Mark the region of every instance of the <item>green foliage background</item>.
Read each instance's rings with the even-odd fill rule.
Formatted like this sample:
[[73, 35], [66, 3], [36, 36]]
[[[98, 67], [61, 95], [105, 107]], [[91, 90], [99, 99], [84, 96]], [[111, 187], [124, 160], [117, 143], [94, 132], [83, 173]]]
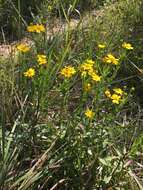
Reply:
[[[0, 157], [0, 188], [7, 190], [36, 190], [55, 189], [56, 185], [63, 190], [112, 189], [136, 190], [143, 189], [142, 170], [143, 163], [142, 158], [142, 145], [143, 141], [142, 128], [142, 104], [132, 97], [131, 87], [135, 86], [135, 89], [142, 94], [142, 81], [143, 75], [138, 74], [140, 68], [142, 69], [142, 62], [143, 58], [142, 49], [142, 30], [143, 26], [142, 22], [143, 14], [142, 16], [143, 0], [71, 0], [34, 0], [28, 1], [0, 0], [0, 21], [2, 33], [12, 39], [19, 39], [24, 35], [28, 36], [25, 30], [25, 26], [31, 22], [40, 23], [46, 18], [50, 19], [54, 17], [59, 17], [64, 21], [71, 4], [80, 11], [81, 15], [85, 15], [87, 20], [86, 27], [83, 27], [82, 22], [72, 31], [70, 27], [62, 33], [56, 33], [48, 39], [45, 33], [39, 34], [28, 34], [29, 39], [33, 40], [30, 51], [26, 53], [18, 52], [13, 56], [4, 59], [0, 59]], [[83, 93], [83, 86], [85, 81], [80, 78], [79, 72], [70, 80], [64, 80], [59, 73], [62, 68], [67, 65], [71, 65], [78, 69], [79, 65], [84, 62], [87, 58], [93, 59], [100, 73], [104, 67], [102, 74], [106, 76], [102, 83], [94, 84], [94, 90], [90, 93]], [[127, 98], [122, 105], [113, 105], [105, 96], [104, 92], [105, 88], [122, 87], [126, 85]], [[112, 67], [108, 70], [103, 66], [102, 57], [111, 51], [117, 57], [121, 56], [121, 67]], [[89, 120], [84, 116], [85, 107], [92, 105], [96, 113], [93, 120]], [[30, 66], [36, 69], [36, 75], [30, 79], [25, 78], [23, 74]], [[46, 54], [47, 65], [38, 66], [37, 61], [37, 54]], [[129, 42], [133, 45], [134, 50], [124, 52], [122, 45], [124, 41]], [[105, 43], [106, 47], [103, 51], [98, 49], [98, 43]], [[96, 16], [89, 14], [92, 9], [100, 13]], [[74, 9], [68, 19], [74, 17]], [[139, 32], [137, 26], [140, 26], [141, 32]], [[105, 75], [109, 70], [109, 76]], [[4, 40], [2, 34], [0, 39]]]
[[[4, 32], [5, 36], [10, 38], [11, 40], [14, 39], [20, 38], [24, 34], [22, 29], [25, 24], [26, 23], [30, 23], [36, 15], [37, 15], [39, 11], [41, 15], [46, 15], [59, 16], [60, 13], [63, 17], [63, 10], [62, 12], [63, 7], [66, 11], [69, 9], [70, 5], [74, 5], [74, 8], [76, 8], [81, 12], [85, 10], [88, 10], [92, 8], [98, 7], [103, 4], [106, 1], [104, 0], [69, 0], [27, 0], [29, 1], [21, 0], [0, 0], [0, 21], [1, 29], [0, 34], [1, 32], [0, 40], [2, 40], [2, 32]], [[51, 6], [52, 10], [51, 9], [50, 13], [48, 7]]]

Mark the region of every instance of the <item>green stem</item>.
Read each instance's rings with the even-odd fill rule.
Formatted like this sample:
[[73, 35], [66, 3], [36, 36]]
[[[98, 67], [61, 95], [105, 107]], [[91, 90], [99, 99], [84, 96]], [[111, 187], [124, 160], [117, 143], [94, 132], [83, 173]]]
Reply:
[[21, 27], [21, 17], [20, 19], [21, 11], [21, 5], [20, 0], [18, 0], [18, 13], [19, 11], [18, 20], [18, 36], [20, 39]]
[[5, 109], [4, 111], [5, 105], [5, 96], [3, 91], [2, 93], [2, 105], [3, 103], [2, 108], [1, 116], [2, 118], [2, 143], [1, 141], [2, 145], [2, 156], [4, 160], [5, 153], [4, 155], [5, 150], [4, 152], [5, 146]]

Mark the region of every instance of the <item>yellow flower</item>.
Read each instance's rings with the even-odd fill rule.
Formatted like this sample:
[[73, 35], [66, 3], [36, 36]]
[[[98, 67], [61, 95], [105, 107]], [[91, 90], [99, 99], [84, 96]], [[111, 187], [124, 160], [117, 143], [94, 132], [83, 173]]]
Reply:
[[126, 93], [120, 88], [114, 88], [113, 90], [114, 92], [111, 96], [111, 92], [107, 89], [105, 92], [105, 95], [109, 98], [111, 99], [114, 104], [118, 104], [124, 99], [122, 98], [123, 94], [126, 95]]
[[111, 97], [113, 103], [115, 104], [119, 104], [121, 99], [121, 96], [116, 94], [113, 94]]
[[103, 49], [107, 46], [104, 44], [98, 44], [98, 47], [99, 49]]
[[96, 63], [91, 59], [87, 59], [85, 62], [88, 64], [93, 65]]
[[119, 63], [119, 59], [115, 58], [112, 54], [109, 54], [103, 58], [103, 61], [108, 64], [118, 65]]
[[111, 98], [111, 94], [109, 90], [107, 90], [106, 89], [105, 94], [108, 98]]
[[113, 90], [116, 94], [123, 95], [124, 91], [120, 88], [114, 88]]
[[84, 90], [87, 92], [91, 90], [91, 88], [92, 88], [90, 83], [85, 83], [84, 86]]
[[88, 107], [86, 111], [85, 110], [85, 115], [87, 118], [92, 119], [93, 118], [95, 113], [90, 109]]
[[87, 73], [90, 77], [91, 75], [92, 80], [96, 81], [100, 81], [101, 79], [101, 77], [100, 76], [96, 74], [96, 72], [93, 67], [95, 63], [93, 60], [89, 59], [88, 59], [86, 60], [85, 61], [85, 62], [81, 64], [79, 68], [81, 72], [81, 76], [87, 76]]
[[39, 65], [43, 65], [47, 63], [46, 56], [46, 55], [39, 54], [38, 56], [37, 54], [37, 60]]
[[29, 68], [25, 73], [24, 71], [24, 76], [30, 78], [32, 78], [35, 74], [35, 69], [31, 68]]
[[18, 46], [16, 47], [18, 51], [19, 49], [19, 51], [24, 53], [29, 51], [30, 49], [30, 47], [25, 44], [18, 44], [20, 45], [16, 45]]
[[93, 65], [96, 63], [92, 60], [90, 59], [86, 59], [88, 60], [85, 60], [85, 62], [81, 64], [79, 68], [81, 72], [81, 76], [86, 76], [89, 72], [93, 72]]
[[93, 70], [93, 65], [88, 63], [83, 63], [80, 68], [81, 68], [82, 71], [89, 71]]
[[28, 32], [37, 33], [45, 32], [46, 29], [45, 28], [42, 24], [34, 24], [36, 25], [31, 25], [27, 27], [27, 30]]
[[93, 81], [97, 81], [95, 82], [101, 81], [101, 76], [98, 75], [94, 72], [90, 73], [89, 73]]
[[134, 49], [132, 45], [129, 43], [124, 42], [122, 45], [122, 47], [128, 50], [133, 50]]
[[61, 70], [60, 74], [61, 72], [61, 76], [62, 75], [67, 78], [73, 77], [71, 76], [74, 75], [76, 72], [77, 71], [73, 68], [75, 67], [70, 66], [66, 66]]

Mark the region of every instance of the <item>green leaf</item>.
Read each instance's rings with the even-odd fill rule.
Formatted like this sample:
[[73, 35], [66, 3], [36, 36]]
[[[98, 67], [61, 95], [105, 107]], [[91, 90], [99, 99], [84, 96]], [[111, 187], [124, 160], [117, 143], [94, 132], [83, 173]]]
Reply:
[[139, 153], [142, 149], [143, 143], [143, 134], [141, 135], [137, 138], [136, 139], [134, 142], [131, 147], [130, 153], [132, 156], [136, 155], [139, 150]]

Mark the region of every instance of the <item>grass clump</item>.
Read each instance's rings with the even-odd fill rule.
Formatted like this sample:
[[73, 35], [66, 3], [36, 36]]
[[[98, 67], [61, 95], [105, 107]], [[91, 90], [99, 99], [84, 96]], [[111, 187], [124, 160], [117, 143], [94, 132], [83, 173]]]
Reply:
[[0, 133], [1, 151], [0, 158], [0, 187], [5, 190], [9, 189], [13, 190], [58, 189], [80, 190], [93, 189], [142, 189], [142, 172], [140, 169], [142, 165], [141, 157], [142, 153], [142, 136], [140, 126], [141, 114], [141, 108], [132, 99], [134, 88], [129, 87], [118, 79], [118, 75], [123, 65], [132, 53], [136, 52], [136, 45], [127, 40], [121, 40], [110, 43], [110, 35], [106, 40], [96, 33], [93, 27], [83, 27], [79, 24], [74, 31], [69, 28], [62, 34], [57, 33], [53, 36], [47, 38], [47, 30], [46, 26], [40, 22], [36, 22], [25, 27], [32, 43], [19, 42], [15, 47], [15, 55], [1, 61], [0, 68], [0, 85], [1, 89], [0, 96], [2, 101], [0, 105], [1, 112], [0, 119], [1, 128]]
[[101, 3], [102, 5], [104, 1], [92, 0], [89, 1], [75, 0], [70, 1], [68, 0], [63, 1], [59, 0], [47, 0], [31, 0], [27, 1], [21, 0], [14, 1], [16, 0], [1, 0], [0, 3], [0, 20], [1, 28], [0, 35], [1, 33], [0, 41], [3, 41], [3, 37], [4, 37], [10, 41], [11, 41], [19, 39], [24, 36], [24, 27], [35, 19], [39, 19], [39, 17], [38, 13], [45, 19], [50, 16], [51, 18], [54, 16], [59, 16], [63, 17], [64, 15], [62, 10], [67, 11], [70, 9], [74, 10], [75, 8], [79, 9], [80, 12], [84, 11], [85, 7], [89, 7], [89, 9], [91, 8], [98, 7]]

